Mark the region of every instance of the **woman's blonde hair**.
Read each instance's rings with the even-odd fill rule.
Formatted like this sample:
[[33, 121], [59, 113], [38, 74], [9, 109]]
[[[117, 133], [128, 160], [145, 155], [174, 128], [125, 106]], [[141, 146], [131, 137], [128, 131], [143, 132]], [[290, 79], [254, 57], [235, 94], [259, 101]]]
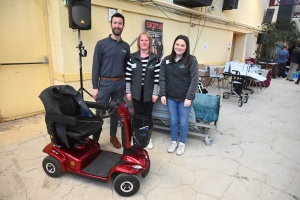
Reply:
[[152, 39], [151, 35], [147, 32], [143, 32], [139, 35], [137, 45], [139, 52], [140, 50], [140, 40], [142, 36], [146, 36], [148, 38], [149, 42], [149, 47], [148, 51], [150, 51], [148, 53], [152, 52]]

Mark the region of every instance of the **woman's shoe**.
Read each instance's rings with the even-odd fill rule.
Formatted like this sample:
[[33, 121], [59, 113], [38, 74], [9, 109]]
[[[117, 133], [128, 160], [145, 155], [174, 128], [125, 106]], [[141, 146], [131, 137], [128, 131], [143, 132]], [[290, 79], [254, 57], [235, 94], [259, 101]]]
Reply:
[[175, 141], [172, 141], [172, 142], [167, 151], [169, 152], [167, 153], [173, 153], [177, 147], [178, 145], [179, 144]]
[[176, 154], [176, 155], [181, 156], [185, 151], [185, 144], [180, 142], [178, 146], [178, 148]]

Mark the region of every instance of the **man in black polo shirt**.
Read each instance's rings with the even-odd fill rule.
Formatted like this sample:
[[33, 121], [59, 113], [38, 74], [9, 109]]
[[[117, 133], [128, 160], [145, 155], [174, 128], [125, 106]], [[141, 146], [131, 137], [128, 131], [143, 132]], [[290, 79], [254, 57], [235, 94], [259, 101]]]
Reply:
[[291, 63], [290, 67], [286, 80], [293, 81], [293, 76], [295, 71], [296, 71], [300, 64], [300, 44], [299, 42], [296, 46], [296, 47], [292, 52]]
[[[92, 81], [93, 87], [92, 96], [97, 102], [107, 104], [111, 100], [119, 99], [123, 99], [125, 91], [125, 81], [124, 77], [125, 73], [125, 66], [130, 56], [130, 48], [128, 44], [121, 39], [121, 34], [123, 30], [125, 22], [124, 16], [119, 13], [115, 13], [111, 19], [111, 24], [112, 34], [108, 37], [97, 42], [94, 52], [92, 71]], [[121, 148], [121, 145], [116, 136], [118, 121], [117, 113], [111, 117], [110, 122], [110, 141], [115, 148]], [[97, 142], [99, 139], [100, 133], [93, 135], [93, 139]], [[96, 115], [99, 116], [100, 111], [96, 110]]]

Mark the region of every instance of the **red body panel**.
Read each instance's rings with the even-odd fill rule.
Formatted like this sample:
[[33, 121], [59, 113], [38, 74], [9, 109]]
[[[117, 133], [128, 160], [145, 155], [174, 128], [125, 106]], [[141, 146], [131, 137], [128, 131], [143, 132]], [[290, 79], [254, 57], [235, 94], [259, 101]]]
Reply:
[[125, 148], [130, 148], [131, 146], [131, 121], [130, 114], [127, 105], [128, 104], [122, 103], [120, 107], [119, 107], [117, 111], [119, 115], [120, 119], [123, 124], [125, 132]]

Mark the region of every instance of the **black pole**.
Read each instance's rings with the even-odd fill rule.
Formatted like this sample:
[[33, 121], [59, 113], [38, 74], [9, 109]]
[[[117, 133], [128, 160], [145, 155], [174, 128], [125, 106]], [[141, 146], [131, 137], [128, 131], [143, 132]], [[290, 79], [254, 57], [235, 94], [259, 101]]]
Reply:
[[83, 99], [83, 93], [81, 89], [83, 88], [82, 72], [82, 53], [81, 55], [82, 42], [80, 36], [80, 29], [78, 29], [78, 44], [79, 58], [79, 62], [80, 78], [80, 91], [78, 91], [82, 94], [81, 95]]
[[82, 57], [86, 57], [87, 53], [87, 52], [84, 48], [83, 44], [80, 37], [80, 29], [78, 29], [78, 46], [75, 48], [78, 48], [79, 54], [79, 63], [80, 79], [80, 89], [78, 91], [81, 95], [83, 99], [83, 91], [84, 91], [92, 97], [92, 96], [87, 90], [83, 88], [83, 84], [82, 69]]

